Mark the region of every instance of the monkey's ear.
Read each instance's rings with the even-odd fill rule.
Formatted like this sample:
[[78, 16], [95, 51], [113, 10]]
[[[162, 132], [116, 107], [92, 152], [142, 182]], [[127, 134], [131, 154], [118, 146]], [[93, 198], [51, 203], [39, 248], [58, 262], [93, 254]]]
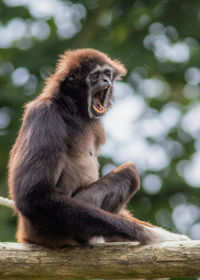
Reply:
[[126, 75], [127, 71], [127, 70], [123, 64], [118, 60], [113, 60], [113, 67], [115, 71], [115, 79], [120, 80], [122, 77]]

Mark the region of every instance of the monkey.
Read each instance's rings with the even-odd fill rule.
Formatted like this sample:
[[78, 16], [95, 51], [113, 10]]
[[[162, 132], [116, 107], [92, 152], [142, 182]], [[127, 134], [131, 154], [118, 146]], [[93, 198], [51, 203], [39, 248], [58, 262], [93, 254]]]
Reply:
[[186, 236], [172, 233], [135, 218], [126, 210], [126, 206], [130, 199], [139, 190], [140, 184], [139, 175], [136, 166], [131, 162], [124, 163], [103, 177], [99, 178], [99, 172], [98, 153], [101, 146], [105, 141], [105, 133], [100, 119], [111, 106], [114, 94], [113, 82], [120, 79], [128, 72], [119, 60], [113, 60], [107, 55], [97, 50], [87, 49], [68, 50], [60, 56], [54, 73], [47, 78], [43, 91], [32, 101], [28, 103], [25, 107], [22, 123], [17, 139], [11, 150], [8, 168], [8, 180], [10, 197], [14, 200], [18, 217], [17, 241], [36, 244], [52, 248], [61, 248], [69, 245], [84, 244], [90, 244], [95, 238], [102, 237], [104, 241], [134, 241], [144, 244], [170, 240], [189, 240]]

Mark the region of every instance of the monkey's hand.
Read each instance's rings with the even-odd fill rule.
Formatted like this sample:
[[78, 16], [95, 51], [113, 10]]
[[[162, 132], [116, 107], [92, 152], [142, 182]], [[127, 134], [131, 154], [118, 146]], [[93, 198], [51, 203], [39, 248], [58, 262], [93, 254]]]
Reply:
[[113, 170], [114, 173], [121, 173], [132, 179], [135, 189], [136, 187], [135, 191], [137, 191], [140, 187], [140, 179], [138, 171], [136, 165], [131, 161], [124, 163]]
[[145, 226], [145, 227], [148, 231], [151, 237], [148, 239], [150, 240], [149, 243], [154, 243], [170, 241], [188, 241], [191, 239], [185, 235], [172, 233], [162, 228], [156, 227], [149, 227]]

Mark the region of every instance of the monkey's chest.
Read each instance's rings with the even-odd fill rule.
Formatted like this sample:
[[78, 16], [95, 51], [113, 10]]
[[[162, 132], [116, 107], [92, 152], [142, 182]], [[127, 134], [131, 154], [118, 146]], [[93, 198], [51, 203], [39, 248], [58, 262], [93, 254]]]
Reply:
[[81, 182], [82, 185], [86, 185], [91, 183], [95, 181], [99, 178], [99, 166], [97, 157], [95, 149], [92, 146], [89, 148], [79, 157], [78, 162], [79, 169]]
[[94, 182], [99, 179], [99, 167], [97, 153], [98, 155], [98, 149], [96, 143], [96, 135], [90, 131], [88, 131], [88, 133], [77, 135], [77, 137], [74, 137], [72, 142], [68, 151], [71, 160], [71, 164], [70, 164], [74, 174], [73, 175], [76, 182], [76, 187], [85, 186]]

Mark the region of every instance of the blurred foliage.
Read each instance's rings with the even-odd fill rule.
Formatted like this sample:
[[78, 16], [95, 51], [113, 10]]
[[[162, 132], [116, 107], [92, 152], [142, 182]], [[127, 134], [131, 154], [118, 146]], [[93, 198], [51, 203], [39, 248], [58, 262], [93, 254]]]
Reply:
[[[0, 5], [0, 81], [1, 85], [0, 90], [0, 195], [7, 196], [7, 166], [9, 151], [15, 140], [19, 129], [24, 104], [35, 97], [41, 90], [46, 76], [53, 71], [58, 55], [68, 48], [75, 48], [92, 47], [107, 53], [113, 58], [119, 58], [128, 68], [129, 73], [125, 79], [138, 94], [142, 94], [147, 107], [159, 113], [166, 105], [173, 103], [180, 112], [182, 118], [190, 109], [199, 104], [199, 98], [200, 34], [199, 30], [200, 18], [200, 2], [196, 0], [192, 1], [180, 0], [123, 1], [119, 0], [97, 0], [69, 1], [53, 0], [39, 1], [34, 5], [37, 1], [3, 0]], [[152, 145], [156, 143], [167, 149], [165, 140], [181, 144], [182, 152], [175, 156], [177, 146], [173, 146], [169, 153], [170, 160], [167, 167], [157, 170], [146, 169], [141, 172], [142, 181], [149, 173], [158, 175], [162, 182], [162, 187], [157, 193], [150, 193], [143, 187], [130, 203], [129, 207], [137, 217], [168, 228], [174, 231], [180, 230], [194, 237], [200, 237], [200, 197], [198, 184], [191, 187], [185, 177], [183, 171], [177, 172], [177, 166], [184, 170], [184, 164], [191, 160], [193, 154], [198, 153], [200, 132], [198, 124], [190, 133], [184, 130], [180, 120], [176, 125], [167, 132], [164, 140], [158, 137], [146, 137], [146, 141]], [[16, 220], [9, 210], [0, 206], [0, 241], [15, 241], [15, 234]], [[154, 78], [166, 85], [168, 94], [150, 97], [142, 92], [138, 82]], [[101, 168], [108, 164], [116, 164], [112, 158], [100, 157]], [[182, 219], [183, 227], [178, 220], [176, 224], [177, 214]], [[55, 7], [50, 9], [53, 2]]]

